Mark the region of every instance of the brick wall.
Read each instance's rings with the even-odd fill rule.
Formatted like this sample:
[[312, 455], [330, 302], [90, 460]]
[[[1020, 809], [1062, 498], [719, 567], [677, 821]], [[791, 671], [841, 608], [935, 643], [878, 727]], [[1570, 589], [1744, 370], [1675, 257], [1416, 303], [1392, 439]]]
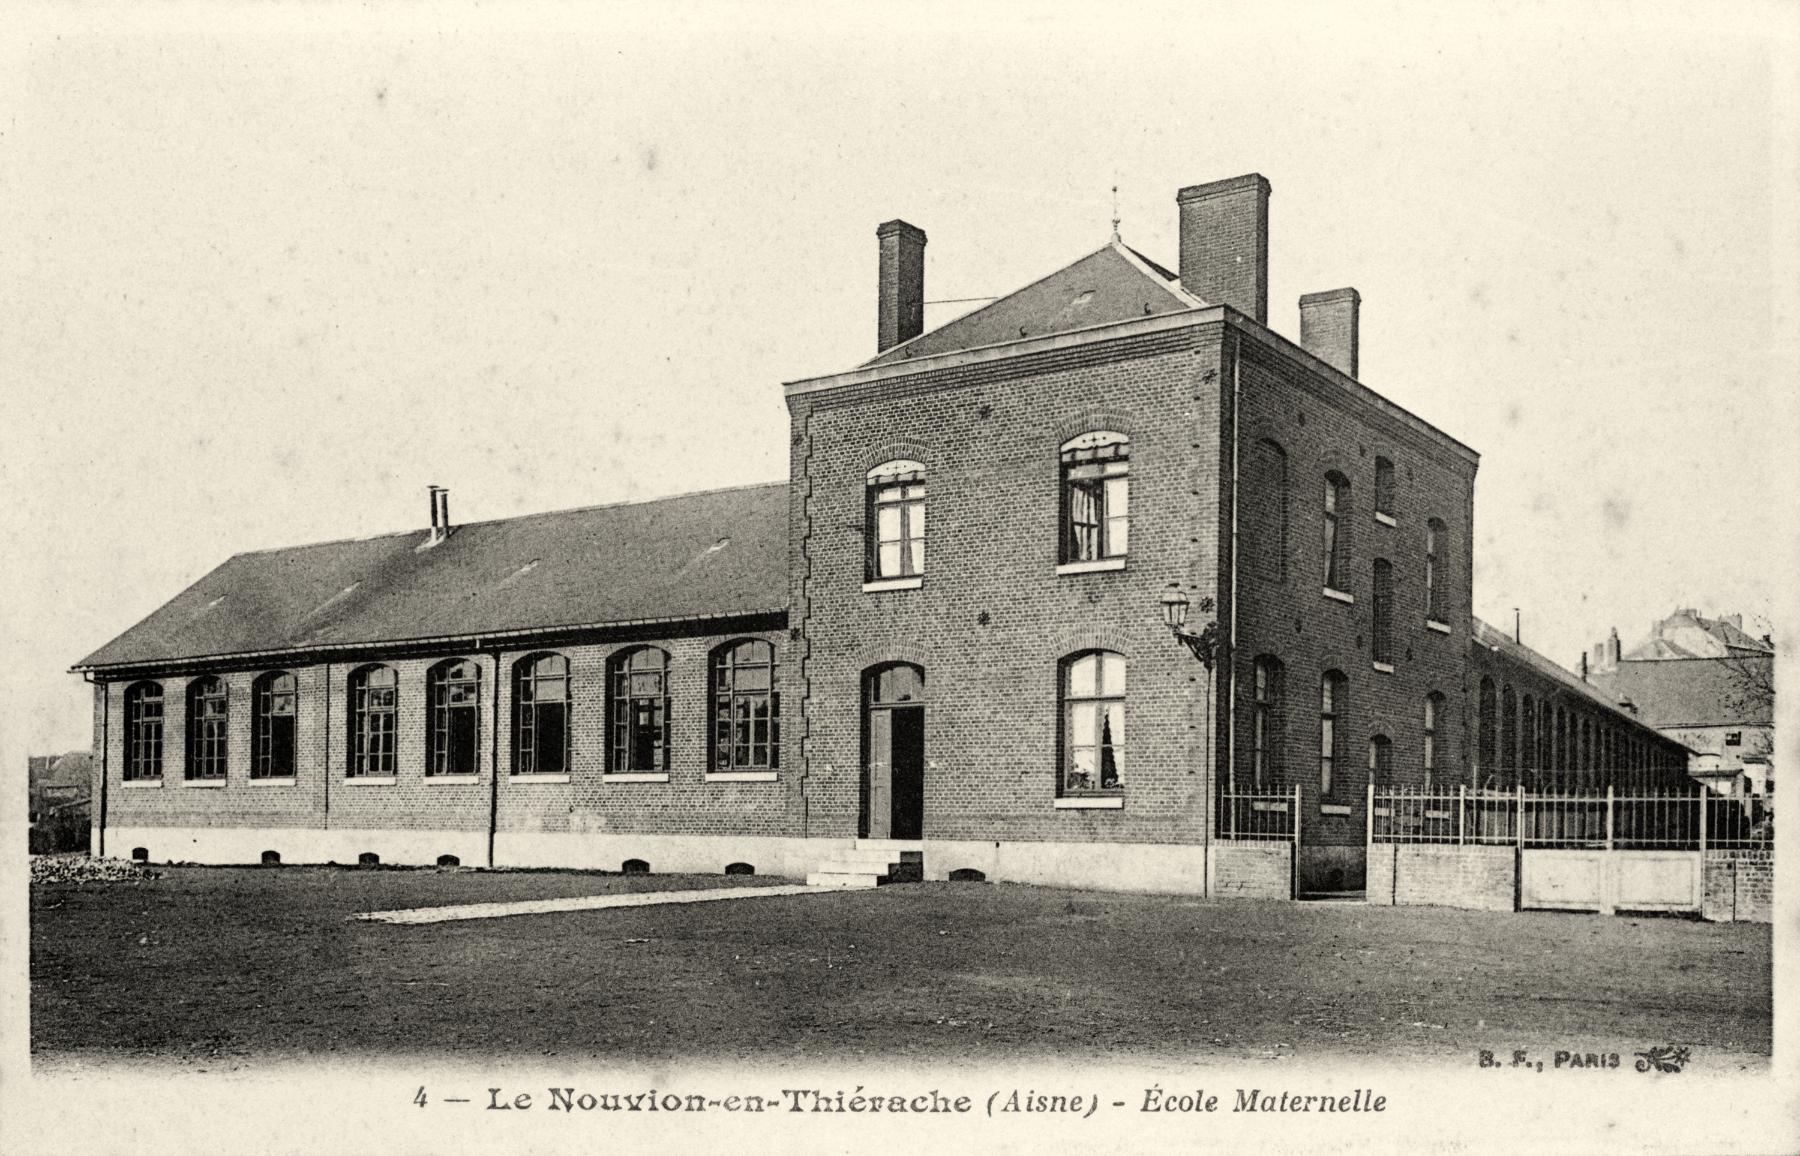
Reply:
[[1219, 840], [1212, 843], [1213, 870], [1211, 890], [1213, 895], [1226, 898], [1292, 899], [1292, 845], [1286, 842], [1268, 841], [1235, 841]]
[[1493, 911], [1516, 911], [1517, 862], [1514, 847], [1381, 844], [1371, 848], [1368, 864], [1367, 901], [1375, 905], [1434, 905]]
[[[1202, 842], [1207, 820], [1205, 672], [1162, 626], [1158, 598], [1169, 583], [1180, 582], [1194, 603], [1216, 596], [1219, 507], [1217, 325], [1088, 345], [833, 389], [793, 398], [794, 612], [807, 672], [806, 751], [813, 834], [855, 834], [861, 793], [863, 672], [883, 662], [906, 661], [924, 668], [926, 692], [925, 830], [928, 838], [1158, 843]], [[1057, 810], [1058, 660], [1090, 647], [1119, 651], [1128, 662], [1123, 810]], [[1130, 436], [1131, 546], [1124, 570], [1059, 575], [1059, 448], [1066, 439], [1094, 429], [1118, 430]], [[864, 593], [864, 493], [868, 469], [898, 456], [927, 466], [929, 564], [920, 589]]]
[[[784, 715], [794, 711], [787, 692], [799, 683], [786, 658], [786, 630], [762, 629], [671, 638], [640, 638], [548, 648], [570, 660], [571, 765], [567, 783], [512, 776], [514, 663], [546, 651], [540, 648], [466, 654], [481, 670], [480, 729], [476, 777], [449, 781], [426, 776], [426, 671], [447, 656], [388, 658], [397, 673], [396, 774], [391, 784], [348, 780], [348, 679], [361, 662], [285, 666], [297, 679], [296, 776], [274, 783], [250, 779], [254, 680], [266, 669], [224, 672], [230, 706], [228, 769], [222, 785], [198, 786], [184, 780], [185, 694], [190, 675], [159, 678], [165, 697], [163, 780], [154, 788], [123, 783], [126, 736], [123, 709], [127, 681], [106, 686], [105, 764], [109, 827], [302, 828], [486, 832], [494, 800], [493, 763], [499, 760], [498, 821], [501, 832], [659, 832], [671, 834], [789, 835], [798, 787], [789, 750], [783, 750], [776, 780], [750, 782], [709, 779], [709, 661], [713, 649], [729, 639], [756, 638], [772, 643], [776, 657], [776, 687]], [[610, 655], [648, 643], [669, 653], [670, 757], [666, 783], [606, 780], [605, 666]]]
[[1772, 922], [1774, 871], [1773, 853], [1768, 851], [1724, 851], [1708, 851], [1704, 867], [1703, 918], [1714, 921]]

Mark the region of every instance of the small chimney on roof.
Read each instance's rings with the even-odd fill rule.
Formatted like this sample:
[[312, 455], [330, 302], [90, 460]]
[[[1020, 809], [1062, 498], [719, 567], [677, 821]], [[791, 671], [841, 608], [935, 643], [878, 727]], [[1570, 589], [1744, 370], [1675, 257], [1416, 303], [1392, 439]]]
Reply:
[[923, 329], [923, 295], [924, 291], [923, 254], [928, 239], [923, 230], [896, 218], [878, 226], [879, 256], [878, 289], [878, 354], [919, 335]]
[[1179, 222], [1179, 279], [1184, 289], [1212, 304], [1225, 304], [1267, 325], [1268, 277], [1268, 203], [1271, 190], [1269, 182], [1260, 174], [1251, 174], [1183, 188], [1178, 192]]
[[1609, 636], [1606, 642], [1606, 667], [1615, 669], [1622, 660], [1622, 645], [1616, 627], [1612, 627], [1609, 632]]
[[1359, 356], [1359, 318], [1360, 296], [1356, 289], [1347, 287], [1303, 295], [1299, 300], [1300, 318], [1300, 344], [1308, 351], [1352, 378], [1357, 377]]
[[428, 492], [430, 507], [430, 530], [424, 546], [433, 546], [448, 538], [451, 528], [448, 512], [448, 490], [442, 486], [428, 485]]

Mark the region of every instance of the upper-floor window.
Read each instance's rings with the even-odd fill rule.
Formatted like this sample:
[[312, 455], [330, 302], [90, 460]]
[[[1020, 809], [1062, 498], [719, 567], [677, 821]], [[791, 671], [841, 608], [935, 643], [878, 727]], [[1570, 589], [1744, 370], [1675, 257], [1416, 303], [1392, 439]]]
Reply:
[[570, 686], [568, 660], [560, 654], [551, 653], [528, 656], [514, 664], [514, 722], [512, 774], [567, 774], [570, 766], [571, 729], [569, 724]]
[[1252, 446], [1249, 462], [1249, 474], [1244, 489], [1244, 503], [1252, 525], [1259, 527], [1258, 532], [1248, 535], [1246, 542], [1253, 572], [1270, 581], [1285, 582], [1288, 547], [1289, 505], [1287, 455], [1281, 446], [1269, 439], [1260, 439]]
[[1319, 778], [1321, 795], [1333, 797], [1338, 780], [1337, 770], [1340, 762], [1341, 740], [1341, 717], [1346, 679], [1340, 671], [1325, 671], [1321, 679], [1320, 740]]
[[1426, 617], [1431, 621], [1444, 622], [1445, 618], [1441, 588], [1442, 580], [1442, 552], [1445, 546], [1445, 524], [1436, 517], [1427, 521], [1424, 580], [1425, 588]]
[[669, 732], [668, 655], [656, 647], [640, 647], [612, 656], [608, 663], [610, 738], [609, 773], [665, 772], [669, 764]]
[[358, 669], [350, 677], [347, 777], [392, 777], [395, 773], [395, 754], [397, 699], [397, 675], [392, 667], [370, 666]]
[[1373, 565], [1372, 582], [1372, 653], [1374, 662], [1390, 666], [1394, 661], [1393, 626], [1394, 585], [1392, 564], [1386, 559], [1376, 559]]
[[1429, 792], [1432, 788], [1437, 771], [1438, 757], [1438, 733], [1445, 702], [1445, 695], [1434, 691], [1427, 695], [1424, 702], [1423, 735], [1423, 762], [1425, 790]]
[[1071, 439], [1061, 447], [1063, 531], [1062, 558], [1063, 562], [1085, 562], [1126, 556], [1129, 548], [1130, 515], [1129, 498], [1129, 438], [1122, 433], [1096, 430]]
[[1281, 781], [1283, 684], [1284, 668], [1280, 660], [1270, 654], [1256, 657], [1253, 667], [1252, 758], [1252, 783], [1257, 792], [1265, 790]]
[[473, 660], [453, 659], [435, 665], [427, 675], [429, 718], [426, 771], [427, 776], [477, 775], [480, 735], [480, 669]]
[[152, 682], [141, 682], [131, 686], [125, 693], [126, 755], [123, 778], [129, 781], [161, 780], [163, 772], [164, 695], [162, 686]]
[[1323, 488], [1324, 538], [1324, 585], [1332, 590], [1345, 591], [1348, 583], [1347, 563], [1348, 553], [1344, 521], [1349, 511], [1350, 488], [1347, 480], [1336, 472], [1326, 475]]
[[925, 572], [926, 532], [925, 472], [922, 463], [910, 460], [894, 460], [869, 470], [866, 489], [868, 538], [867, 578], [876, 580], [921, 575]]
[[1496, 686], [1491, 678], [1483, 677], [1479, 682], [1477, 713], [1477, 740], [1475, 750], [1475, 768], [1477, 785], [1484, 784], [1481, 776], [1493, 774], [1496, 763], [1497, 695]]
[[716, 771], [773, 770], [779, 766], [779, 695], [775, 688], [775, 663], [772, 645], [760, 640], [747, 640], [722, 647], [714, 653], [712, 674], [714, 709], [714, 737], [713, 766]]
[[253, 754], [250, 775], [256, 779], [282, 779], [295, 777], [296, 726], [298, 699], [296, 678], [290, 672], [277, 671], [264, 674], [256, 680], [254, 691], [255, 707], [252, 738]]
[[1394, 503], [1395, 479], [1394, 465], [1391, 460], [1383, 456], [1378, 456], [1375, 460], [1374, 512], [1378, 517], [1393, 520], [1395, 511]]
[[215, 676], [208, 676], [196, 680], [188, 686], [187, 755], [186, 778], [190, 780], [218, 780], [226, 777], [228, 757], [229, 697], [226, 682]]
[[1731, 731], [1725, 733], [1724, 745], [1729, 746], [1741, 746], [1742, 742], [1742, 731]]
[[1125, 731], [1126, 662], [1122, 655], [1109, 651], [1091, 651], [1071, 657], [1063, 662], [1062, 694], [1064, 769], [1061, 787], [1064, 795], [1115, 793], [1122, 789]]

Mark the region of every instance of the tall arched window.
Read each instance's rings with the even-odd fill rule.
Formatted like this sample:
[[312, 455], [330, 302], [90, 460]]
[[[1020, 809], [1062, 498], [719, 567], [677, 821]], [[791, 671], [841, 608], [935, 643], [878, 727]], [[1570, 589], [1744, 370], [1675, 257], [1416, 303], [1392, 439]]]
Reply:
[[568, 774], [570, 766], [571, 729], [569, 723], [570, 686], [568, 660], [560, 654], [550, 653], [529, 656], [514, 663], [513, 704], [513, 748], [512, 773], [516, 775]]
[[1253, 671], [1252, 758], [1252, 781], [1255, 791], [1264, 791], [1280, 784], [1284, 777], [1282, 771], [1284, 695], [1284, 668], [1279, 659], [1271, 655], [1261, 655], [1254, 660]]
[[669, 764], [670, 735], [668, 677], [669, 656], [656, 647], [641, 647], [613, 655], [608, 662], [608, 684], [610, 735], [609, 773], [634, 773], [667, 771]]
[[1440, 519], [1432, 518], [1427, 521], [1425, 560], [1425, 599], [1427, 620], [1446, 623], [1446, 613], [1443, 603], [1442, 584], [1443, 580], [1442, 563], [1446, 530], [1445, 525]]
[[124, 697], [127, 747], [123, 778], [128, 781], [159, 781], [163, 774], [164, 696], [162, 685], [152, 682], [141, 682], [128, 687]]
[[1491, 678], [1483, 677], [1479, 685], [1475, 780], [1477, 786], [1484, 785], [1486, 777], [1493, 775], [1496, 762], [1496, 717], [1497, 705], [1495, 684]]
[[1374, 662], [1390, 668], [1394, 662], [1393, 623], [1394, 589], [1392, 564], [1386, 559], [1376, 559], [1373, 565], [1372, 582], [1372, 654]]
[[385, 778], [395, 776], [396, 749], [397, 675], [392, 668], [384, 666], [367, 666], [354, 671], [350, 678], [347, 776], [359, 778]]
[[1535, 785], [1537, 766], [1538, 738], [1535, 702], [1531, 695], [1525, 694], [1520, 697], [1520, 761], [1521, 783]]
[[866, 482], [865, 538], [867, 542], [866, 579], [877, 580], [918, 576], [925, 572], [926, 546], [926, 504], [925, 471], [921, 462], [894, 459], [868, 471]]
[[766, 641], [748, 640], [724, 646], [714, 653], [712, 676], [714, 708], [714, 733], [713, 768], [718, 771], [774, 770], [779, 767], [779, 697], [775, 687], [775, 664], [773, 648]]
[[1122, 791], [1125, 754], [1126, 659], [1112, 651], [1090, 651], [1064, 660], [1062, 684], [1064, 764], [1062, 790], [1064, 796]]
[[1504, 686], [1501, 695], [1500, 759], [1499, 766], [1502, 776], [1516, 781], [1518, 769], [1518, 704], [1514, 690], [1509, 684]]
[[1086, 562], [1123, 557], [1128, 553], [1130, 522], [1129, 487], [1129, 437], [1116, 431], [1092, 431], [1068, 440], [1061, 448], [1063, 530], [1062, 559], [1063, 563]]
[[1285, 582], [1288, 551], [1289, 502], [1288, 459], [1284, 449], [1271, 439], [1260, 439], [1253, 445], [1249, 463], [1249, 476], [1246, 480], [1244, 499], [1252, 525], [1260, 527], [1260, 531], [1247, 536], [1246, 544], [1252, 560], [1250, 570], [1264, 579], [1276, 582]]
[[1331, 670], [1324, 672], [1321, 681], [1320, 745], [1320, 793], [1326, 797], [1334, 797], [1339, 786], [1337, 770], [1341, 760], [1341, 726], [1346, 678], [1340, 671]]
[[1393, 462], [1384, 456], [1378, 456], [1375, 460], [1375, 477], [1374, 510], [1376, 517], [1392, 523], [1394, 519], [1395, 478]]
[[296, 678], [284, 670], [265, 673], [257, 679], [254, 687], [255, 711], [253, 718], [253, 759], [250, 772], [253, 779], [277, 779], [294, 778], [296, 771], [296, 725], [298, 700]]
[[217, 781], [226, 778], [228, 757], [229, 695], [226, 683], [215, 675], [195, 679], [189, 686], [187, 694], [187, 752], [186, 779], [194, 781]]
[[1348, 481], [1340, 474], [1334, 472], [1326, 475], [1323, 488], [1324, 540], [1324, 584], [1327, 588], [1345, 592], [1348, 584], [1348, 549], [1346, 520], [1350, 512], [1350, 487]]
[[1424, 788], [1428, 792], [1433, 789], [1438, 767], [1438, 733], [1445, 702], [1445, 695], [1434, 691], [1427, 695], [1424, 702], [1423, 752]]
[[1392, 773], [1393, 767], [1391, 739], [1384, 735], [1378, 734], [1370, 737], [1368, 749], [1368, 764], [1369, 780], [1377, 792], [1387, 792], [1393, 788]]
[[479, 771], [480, 717], [480, 669], [472, 659], [451, 659], [432, 667], [427, 676], [429, 720], [426, 772], [428, 776], [473, 776]]

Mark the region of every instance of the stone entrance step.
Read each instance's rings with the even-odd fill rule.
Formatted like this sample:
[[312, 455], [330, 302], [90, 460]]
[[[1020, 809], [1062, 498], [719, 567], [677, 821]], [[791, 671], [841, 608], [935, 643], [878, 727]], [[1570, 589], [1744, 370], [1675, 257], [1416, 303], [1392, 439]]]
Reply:
[[834, 851], [807, 876], [807, 885], [851, 889], [866, 889], [893, 882], [917, 882], [923, 879], [923, 842], [915, 840], [858, 839], [853, 847]]

